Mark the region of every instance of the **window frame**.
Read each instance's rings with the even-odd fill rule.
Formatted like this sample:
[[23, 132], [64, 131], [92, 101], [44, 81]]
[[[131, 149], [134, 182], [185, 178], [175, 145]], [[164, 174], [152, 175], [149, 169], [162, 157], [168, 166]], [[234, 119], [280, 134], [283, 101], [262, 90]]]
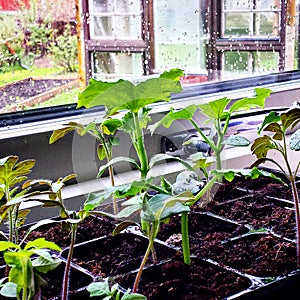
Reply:
[[[153, 34], [153, 28], [149, 25], [153, 23], [153, 0], [143, 1], [145, 0], [140, 0], [142, 9], [142, 18], [141, 31], [142, 35], [141, 40], [113, 39], [97, 39], [93, 38], [90, 31], [89, 20], [90, 16], [89, 9], [90, 0], [81, 0], [83, 13], [83, 21], [82, 19], [84, 38], [85, 60], [85, 68], [86, 72], [85, 77], [87, 83], [92, 76], [92, 67], [91, 65], [93, 52], [114, 52], [116, 53], [121, 52], [142, 53], [142, 66], [144, 74], [142, 75], [148, 75], [153, 74], [154, 64], [153, 60], [154, 54], [153, 43], [154, 45]], [[148, 63], [145, 63], [146, 59]]]
[[[207, 49], [207, 68], [212, 71], [208, 73], [208, 81], [216, 80], [220, 80], [222, 76], [222, 67], [224, 64], [222, 54], [225, 51], [245, 51], [249, 52], [262, 51], [275, 51], [279, 53], [279, 67], [278, 65], [279, 72], [284, 71], [285, 67], [285, 45], [286, 31], [287, 9], [287, 5], [285, 4], [285, 0], [280, 0], [281, 17], [280, 20], [280, 31], [278, 37], [274, 38], [260, 38], [257, 36], [248, 38], [238, 37], [231, 38], [222, 37], [221, 33], [223, 32], [222, 27], [223, 18], [217, 18], [219, 16], [223, 16], [223, 1], [215, 0], [208, 0], [207, 7], [210, 7], [207, 12], [208, 20], [207, 18], [208, 29], [210, 33]], [[218, 22], [215, 22], [216, 18]]]

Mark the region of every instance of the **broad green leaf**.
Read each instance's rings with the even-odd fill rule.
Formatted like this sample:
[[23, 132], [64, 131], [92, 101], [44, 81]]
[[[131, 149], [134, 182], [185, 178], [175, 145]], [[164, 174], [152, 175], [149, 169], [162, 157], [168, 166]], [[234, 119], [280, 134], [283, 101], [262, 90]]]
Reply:
[[45, 240], [45, 238], [39, 238], [32, 241], [29, 241], [26, 245], [24, 249], [24, 250], [28, 250], [32, 248], [42, 249], [43, 248], [59, 251], [61, 251], [61, 248], [53, 242]]
[[100, 296], [104, 296], [108, 295], [110, 291], [109, 288], [109, 284], [107, 280], [100, 282], [94, 282], [90, 284], [87, 286], [87, 290], [90, 294], [90, 297]]
[[[149, 208], [154, 216], [158, 217], [159, 219], [155, 221], [159, 221], [169, 217], [172, 215], [179, 214], [183, 212], [188, 212], [190, 211], [189, 207], [181, 203], [182, 201], [182, 196], [181, 198], [163, 194], [159, 194], [150, 198], [149, 203]], [[191, 195], [183, 200], [187, 202], [194, 196]]]
[[79, 94], [78, 99], [78, 103], [77, 108], [83, 107], [83, 106], [88, 108], [100, 105], [105, 105], [101, 103], [101, 94], [107, 90], [108, 89], [119, 83], [123, 82], [123, 80], [119, 80], [118, 82], [109, 82], [97, 81], [96, 79], [92, 78], [91, 78], [89, 82], [89, 84], [86, 89]]
[[134, 293], [130, 293], [128, 294], [122, 295], [124, 296], [120, 299], [123, 300], [147, 300], [147, 297], [144, 296], [140, 294]]
[[170, 112], [163, 117], [158, 122], [153, 125], [149, 126], [150, 131], [153, 133], [158, 127], [162, 125], [166, 128], [170, 127], [174, 121], [179, 120], [192, 120], [194, 114], [198, 108], [196, 105], [191, 105], [175, 112], [173, 108], [171, 108]]
[[150, 104], [160, 101], [169, 101], [170, 99], [171, 93], [179, 93], [182, 89], [178, 78], [173, 75], [179, 71], [171, 70], [170, 72], [166, 72], [158, 78], [152, 78], [135, 85], [129, 81], [125, 80], [120, 80], [117, 82], [113, 83], [91, 80], [89, 85], [79, 96], [78, 107], [84, 106], [88, 108], [102, 105], [106, 106], [108, 115], [112, 115], [118, 111], [123, 110], [128, 110], [132, 112], [137, 112], [142, 108]]
[[244, 136], [236, 135], [232, 135], [224, 141], [224, 144], [237, 147], [242, 147], [249, 146], [251, 142], [245, 137]]
[[89, 211], [94, 209], [104, 202], [104, 201], [110, 197], [115, 194], [116, 197], [118, 198], [135, 195], [140, 191], [141, 187], [137, 185], [136, 185], [134, 181], [133, 183], [110, 187], [98, 193], [91, 193], [89, 194], [87, 199], [84, 204], [84, 210], [85, 210]]
[[12, 249], [20, 249], [20, 246], [12, 242], [6, 241], [0, 241], [0, 251], [2, 252], [7, 250], [11, 248]]
[[231, 101], [230, 99], [226, 98], [222, 98], [213, 101], [198, 105], [199, 108], [201, 112], [209, 118], [214, 120], [218, 120], [224, 118], [226, 114], [227, 114], [225, 110], [228, 105]]
[[244, 110], [248, 110], [252, 108], [258, 108], [256, 107], [264, 108], [266, 98], [269, 97], [272, 91], [270, 89], [264, 88], [256, 88], [255, 91], [256, 92], [256, 96], [252, 98], [245, 98], [235, 101], [231, 106], [229, 112], [232, 113], [238, 111]]
[[141, 210], [142, 207], [140, 203], [136, 203], [129, 206], [127, 206], [120, 211], [116, 216], [117, 219], [120, 219], [127, 218], [133, 214]]
[[32, 261], [33, 269], [41, 273], [45, 274], [50, 271], [55, 269], [56, 268], [60, 265], [62, 261], [57, 258], [54, 258], [50, 260], [44, 258], [40, 256]]
[[299, 129], [293, 133], [290, 138], [289, 145], [290, 149], [295, 151], [299, 151], [300, 149], [300, 129]]

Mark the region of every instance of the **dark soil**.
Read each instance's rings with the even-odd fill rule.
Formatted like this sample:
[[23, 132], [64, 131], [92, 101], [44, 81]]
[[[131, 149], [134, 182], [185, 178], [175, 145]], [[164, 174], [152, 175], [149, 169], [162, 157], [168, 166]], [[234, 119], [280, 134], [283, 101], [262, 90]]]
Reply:
[[[233, 295], [251, 286], [251, 281], [247, 278], [236, 274], [204, 261], [196, 259], [193, 260], [191, 266], [184, 264], [182, 259], [178, 258], [168, 263], [165, 263], [160, 266], [150, 268], [144, 271], [139, 286], [139, 290], [142, 294], [147, 295], [148, 299], [155, 300], [177, 300], [181, 299], [190, 300], [198, 300], [221, 299], [228, 296]], [[120, 285], [127, 288], [131, 288], [134, 281], [134, 274], [117, 279]]]
[[[174, 216], [169, 223], [162, 225], [158, 238], [164, 241], [176, 246], [176, 250], [159, 243], [155, 245], [158, 261], [165, 261], [155, 266], [150, 266], [153, 262], [151, 255], [148, 261], [147, 268], [143, 272], [139, 287], [139, 292], [147, 296], [149, 300], [162, 300], [221, 299], [248, 289], [253, 284], [262, 283], [266, 278], [274, 280], [279, 276], [284, 276], [295, 270], [300, 270], [296, 261], [295, 224], [293, 206], [289, 190], [286, 186], [269, 179], [251, 181], [248, 187], [246, 181], [239, 180], [219, 186], [211, 202], [204, 208], [200, 205], [195, 205], [189, 214], [189, 234], [191, 253], [193, 258], [192, 265], [188, 266], [183, 263], [181, 250], [180, 217]], [[147, 246], [147, 240], [140, 236], [128, 233], [96, 240], [96, 244], [88, 243], [75, 247], [73, 262], [83, 268], [89, 270], [95, 277], [118, 276], [116, 280], [125, 288], [132, 288], [136, 272], [141, 262]], [[96, 225], [88, 222], [89, 228], [82, 228], [82, 234], [92, 232], [92, 227], [106, 227], [100, 223]], [[249, 300], [276, 299], [268, 297], [268, 293], [261, 297], [256, 295], [244, 298]], [[48, 240], [52, 234], [58, 243], [59, 231], [55, 229], [49, 233]], [[289, 293], [290, 299], [295, 299], [290, 289], [282, 292], [283, 285], [280, 289], [281, 294]], [[257, 229], [263, 233], [251, 233], [250, 229]], [[67, 254], [67, 249], [61, 254], [64, 258]], [[129, 272], [124, 278], [119, 276]], [[257, 279], [254, 283], [251, 276]], [[286, 196], [289, 200], [281, 200]], [[109, 232], [113, 229], [108, 225]]]
[[[100, 237], [105, 236], [111, 235], [115, 227], [115, 222], [111, 219], [103, 217], [97, 217], [89, 216], [78, 226], [76, 238], [76, 242], [79, 243], [83, 242]], [[27, 240], [32, 240], [38, 238], [44, 237], [46, 240], [54, 242], [62, 248], [70, 246], [70, 241], [71, 233], [69, 227], [67, 223], [52, 223], [40, 227], [36, 230], [30, 233]], [[26, 232], [26, 230], [21, 230], [20, 234], [21, 238]]]
[[0, 109], [12, 104], [16, 104], [23, 101], [38, 95], [42, 93], [65, 84], [71, 80], [49, 79], [44, 80], [40, 79], [31, 79], [29, 78], [15, 83], [6, 85], [0, 88]]
[[[140, 265], [147, 248], [148, 242], [144, 237], [129, 233], [125, 233], [114, 236], [105, 238], [75, 246], [73, 257], [73, 262], [81, 267], [86, 269], [97, 277], [103, 277], [119, 275], [138, 269]], [[158, 261], [162, 261], [171, 257], [175, 254], [176, 251], [158, 243], [155, 246], [155, 250]], [[62, 252], [62, 256], [66, 258], [68, 253], [68, 249]], [[153, 263], [152, 256], [150, 256], [148, 262], [149, 264]]]

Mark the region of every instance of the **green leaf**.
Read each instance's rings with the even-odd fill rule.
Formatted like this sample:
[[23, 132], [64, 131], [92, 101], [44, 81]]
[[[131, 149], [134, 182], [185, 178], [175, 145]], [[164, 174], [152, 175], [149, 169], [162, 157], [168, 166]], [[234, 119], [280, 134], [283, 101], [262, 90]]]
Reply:
[[110, 187], [98, 193], [91, 193], [89, 194], [87, 199], [84, 204], [84, 210], [89, 211], [94, 209], [97, 207], [114, 194], [115, 194], [116, 198], [121, 198], [135, 195], [139, 192], [143, 185], [141, 185], [136, 182], [131, 182], [133, 183], [125, 184], [123, 185]]
[[256, 179], [260, 177], [269, 177], [280, 182], [284, 183], [281, 178], [277, 176], [270, 172], [263, 170], [256, 168], [258, 167], [239, 169], [234, 169], [218, 170], [214, 170], [213, 169], [212, 174], [222, 175], [225, 179], [229, 181], [229, 182], [233, 180], [235, 176], [242, 176], [246, 178]]
[[123, 300], [146, 300], [148, 299], [144, 296], [140, 294], [134, 293], [130, 293], [128, 294], [124, 294], [122, 298], [120, 299]]
[[290, 138], [289, 145], [290, 149], [295, 151], [299, 151], [300, 149], [300, 129], [299, 129], [293, 133]]
[[229, 109], [230, 114], [234, 112], [244, 110], [248, 110], [252, 108], [258, 108], [256, 107], [264, 108], [266, 98], [269, 97], [272, 91], [270, 89], [264, 88], [255, 88], [256, 96], [252, 98], [244, 98], [236, 101], [231, 105], [230, 110]]
[[244, 136], [236, 135], [232, 135], [224, 141], [224, 144], [232, 146], [239, 147], [249, 146], [251, 142], [245, 137]]
[[141, 204], [137, 203], [136, 203], [129, 206], [127, 206], [120, 211], [116, 216], [117, 219], [120, 219], [127, 218], [133, 214], [141, 210]]
[[58, 140], [62, 138], [70, 132], [75, 130], [77, 128], [74, 126], [68, 126], [54, 131], [53, 132], [50, 137], [49, 142], [49, 144], [52, 144]]
[[281, 118], [282, 126], [284, 133], [288, 128], [293, 129], [300, 121], [300, 110], [297, 106], [297, 108], [292, 108], [288, 110], [288, 111], [281, 114]]
[[[183, 212], [189, 212], [190, 210], [188, 206], [181, 203], [190, 201], [193, 196], [189, 192], [187, 197], [180, 196], [176, 196], [176, 197], [164, 194], [158, 194], [150, 198], [148, 208], [146, 209], [149, 209], [151, 213], [144, 211], [144, 215], [143, 220], [146, 216], [146, 221], [159, 221], [169, 217], [172, 215], [179, 214]], [[149, 215], [150, 216], [154, 216], [155, 218], [154, 220], [150, 219], [148, 220]]]
[[0, 251], [2, 252], [7, 250], [11, 248], [16, 249], [20, 249], [20, 246], [12, 242], [6, 241], [0, 241]]
[[112, 233], [113, 236], [119, 234], [125, 229], [130, 226], [135, 225], [139, 225], [135, 222], [131, 221], [124, 221], [120, 223], [114, 228], [114, 229]]
[[103, 133], [107, 135], [111, 135], [115, 134], [116, 131], [122, 126], [122, 122], [118, 119], [107, 119], [100, 125]]
[[32, 261], [32, 263], [34, 270], [39, 272], [45, 274], [50, 271], [55, 269], [56, 268], [61, 264], [61, 260], [60, 260], [57, 258], [56, 258], [49, 260], [44, 258], [40, 256]]
[[199, 108], [201, 112], [209, 118], [214, 120], [219, 119], [221, 119], [225, 117], [225, 110], [227, 106], [231, 101], [230, 99], [226, 98], [223, 98], [216, 100], [206, 103], [198, 105]]
[[252, 145], [251, 148], [252, 153], [255, 154], [258, 159], [266, 157], [269, 150], [273, 149], [277, 149], [277, 145], [272, 141], [271, 137], [267, 136], [263, 136], [256, 139]]
[[71, 180], [76, 179], [77, 175], [75, 174], [70, 174], [66, 176], [62, 179], [63, 184], [64, 183], [65, 183]]
[[156, 164], [160, 162], [166, 161], [169, 160], [175, 161], [180, 163], [188, 169], [192, 171], [194, 171], [192, 166], [187, 162], [179, 157], [175, 157], [167, 154], [161, 153], [154, 155], [151, 159], [149, 163], [149, 167], [150, 169]]
[[84, 106], [88, 108], [102, 105], [106, 106], [108, 115], [112, 115], [118, 111], [123, 110], [128, 110], [132, 112], [137, 112], [142, 108], [150, 104], [160, 101], [169, 101], [170, 99], [171, 93], [178, 93], [182, 90], [179, 79], [174, 74], [179, 74], [178, 70], [171, 70], [170, 72], [166, 72], [158, 78], [152, 78], [135, 85], [126, 80], [120, 80], [117, 82], [113, 83], [91, 80], [89, 85], [79, 96], [78, 107]]
[[276, 123], [272, 123], [268, 125], [267, 125], [264, 130], [264, 131], [273, 132], [275, 133], [272, 138], [275, 140], [283, 140], [284, 134], [284, 133], [280, 125], [281, 124]]
[[35, 248], [40, 249], [45, 248], [58, 251], [61, 251], [61, 248], [53, 242], [45, 240], [45, 238], [39, 238], [32, 241], [29, 241], [24, 248], [26, 250], [33, 248]]
[[100, 161], [101, 161], [106, 158], [106, 154], [104, 146], [101, 144], [100, 143], [97, 147], [97, 155]]
[[2, 287], [0, 291], [1, 295], [5, 297], [12, 298], [16, 298], [17, 296], [17, 289], [18, 285], [13, 282], [6, 282]]
[[280, 117], [279, 113], [275, 112], [270, 112], [264, 119], [260, 128], [258, 131], [258, 134], [262, 133], [261, 132], [268, 124], [275, 123], [279, 122], [281, 120]]
[[105, 296], [110, 294], [109, 284], [107, 278], [105, 281], [99, 282], [94, 282], [90, 284], [87, 286], [87, 290], [90, 294], [90, 297], [101, 296]]
[[190, 105], [178, 111], [174, 111], [174, 110], [175, 109], [171, 108], [170, 112], [160, 119], [161, 120], [153, 125], [149, 126], [149, 130], [150, 130], [152, 134], [158, 127], [162, 125], [166, 128], [170, 127], [174, 121], [179, 120], [192, 120], [194, 114], [198, 108], [196, 105]]
[[110, 166], [114, 165], [114, 164], [123, 162], [127, 162], [134, 165], [139, 169], [141, 169], [140, 168], [137, 162], [133, 159], [128, 157], [119, 156], [112, 159], [106, 164], [100, 167], [99, 170], [97, 177], [101, 177], [106, 169]]

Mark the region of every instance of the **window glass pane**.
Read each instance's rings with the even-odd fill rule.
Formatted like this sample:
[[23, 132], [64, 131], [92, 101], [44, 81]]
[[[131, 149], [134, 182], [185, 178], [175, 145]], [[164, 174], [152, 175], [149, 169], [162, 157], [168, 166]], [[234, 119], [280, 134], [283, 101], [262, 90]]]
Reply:
[[93, 55], [93, 76], [99, 78], [113, 78], [125, 76], [126, 77], [133, 75], [134, 76], [143, 76], [143, 70], [142, 57], [141, 53], [123, 53], [119, 52], [115, 53], [107, 52], [94, 52]]
[[279, 57], [277, 52], [262, 52], [264, 51], [249, 52], [243, 51], [239, 52], [224, 52], [224, 79], [229, 78], [233, 76], [244, 76], [248, 74], [248, 73], [253, 74], [260, 74], [265, 73], [278, 72], [278, 61]]
[[89, 0], [90, 6], [91, 7], [90, 12], [93, 13], [113, 13], [111, 12], [117, 13], [121, 13], [139, 14], [141, 11], [141, 1], [137, 0], [136, 1], [128, 0]]
[[263, 13], [259, 14], [256, 14], [255, 19], [255, 35], [257, 35], [278, 36], [279, 32], [279, 26], [278, 22], [277, 13]]
[[141, 1], [139, 0], [134, 0], [136, 1], [130, 0], [116, 0], [116, 4], [115, 9], [120, 12], [123, 12], [137, 14], [141, 12]]
[[187, 72], [192, 73], [196, 73], [203, 72], [206, 65], [205, 62], [205, 51], [206, 35], [203, 30], [204, 24], [204, 13], [199, 5], [199, 1], [195, 0], [156, 0], [154, 3], [154, 14], [155, 18], [154, 22], [155, 48], [156, 57], [155, 55], [156, 70], [165, 70], [174, 67], [181, 68]]
[[244, 9], [250, 10], [252, 8], [253, 2], [252, 0], [247, 0], [243, 1], [237, 0], [225, 0], [224, 3], [224, 8], [227, 10], [242, 10], [240, 9], [246, 10]]
[[89, 1], [90, 5], [90, 12], [93, 13], [105, 13], [112, 12], [114, 9], [114, 0], [91, 0]]
[[109, 17], [103, 16], [105, 17], [94, 17], [93, 20], [94, 20], [92, 28], [93, 30], [91, 37], [97, 39], [97, 38], [106, 39], [118, 39], [122, 40], [127, 39], [141, 39], [141, 17], [129, 16], [121, 16]]
[[225, 72], [229, 73], [229, 74], [237, 72], [247, 72], [251, 69], [249, 65], [250, 57], [250, 53], [248, 52], [225, 52], [224, 55], [224, 59], [225, 63], [224, 68]]
[[280, 0], [271, 0], [273, 1], [267, 0], [261, 0], [256, 2], [258, 3], [256, 4], [258, 9], [263, 10], [275, 10], [280, 9]]
[[251, 15], [247, 13], [242, 13], [244, 14], [238, 13], [226, 13], [225, 16], [225, 35], [243, 36], [248, 35], [251, 33], [250, 23], [251, 19]]
[[116, 0], [94, 0], [90, 1], [92, 6], [91, 9], [91, 24], [90, 22], [91, 37], [95, 39], [99, 38], [102, 39], [140, 39], [141, 37], [142, 12], [141, 10], [140, 1]]

